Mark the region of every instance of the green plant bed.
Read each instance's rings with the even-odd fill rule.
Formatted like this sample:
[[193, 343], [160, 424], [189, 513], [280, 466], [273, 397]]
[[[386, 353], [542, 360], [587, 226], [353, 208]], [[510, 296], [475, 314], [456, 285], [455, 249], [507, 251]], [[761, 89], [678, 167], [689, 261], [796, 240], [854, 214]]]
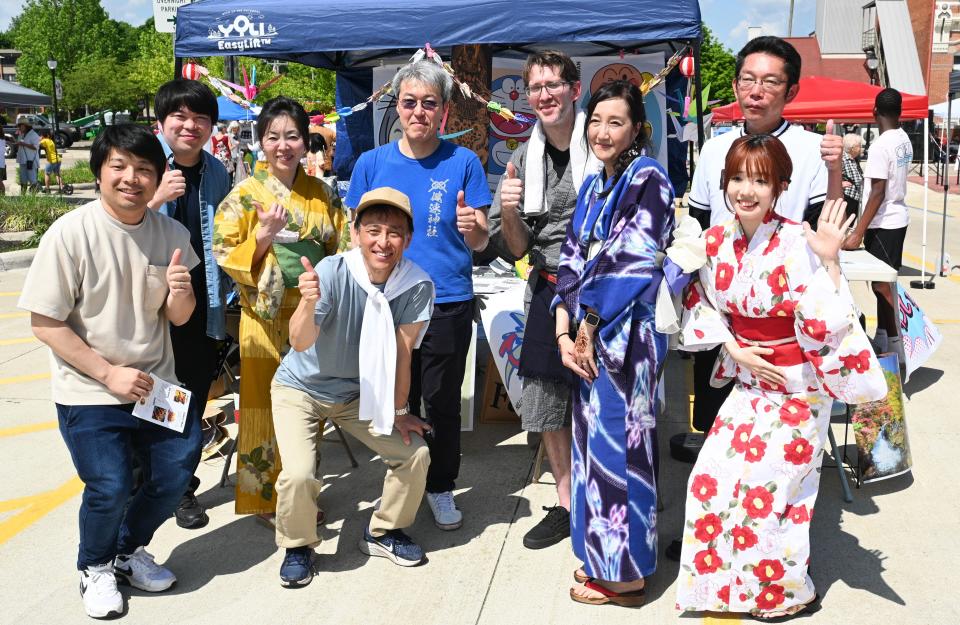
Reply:
[[89, 162], [85, 160], [79, 160], [70, 167], [61, 170], [61, 174], [64, 184], [93, 183], [95, 178], [90, 168]]
[[71, 210], [75, 207], [61, 198], [54, 196], [28, 194], [24, 196], [0, 196], [0, 231], [9, 232], [34, 231], [33, 236], [19, 244], [18, 248], [25, 249], [35, 247], [39, 244], [39, 240], [53, 222], [62, 215]]

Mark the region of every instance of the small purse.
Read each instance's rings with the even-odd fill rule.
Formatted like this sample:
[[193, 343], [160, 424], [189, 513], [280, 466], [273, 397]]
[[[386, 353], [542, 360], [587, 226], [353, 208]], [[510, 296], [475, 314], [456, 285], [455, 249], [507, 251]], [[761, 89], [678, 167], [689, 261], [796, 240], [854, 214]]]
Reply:
[[326, 256], [325, 248], [321, 242], [314, 240], [302, 240], [289, 243], [273, 243], [272, 247], [280, 267], [285, 288], [294, 288], [298, 286], [299, 277], [304, 271], [301, 261], [301, 257], [305, 256], [314, 266]]

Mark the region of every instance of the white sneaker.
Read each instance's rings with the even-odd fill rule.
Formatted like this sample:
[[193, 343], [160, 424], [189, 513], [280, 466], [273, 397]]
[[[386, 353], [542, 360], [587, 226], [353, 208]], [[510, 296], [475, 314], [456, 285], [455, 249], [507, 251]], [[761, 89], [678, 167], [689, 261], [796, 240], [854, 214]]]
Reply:
[[138, 589], [150, 592], [160, 592], [168, 589], [176, 582], [176, 578], [170, 570], [155, 563], [154, 556], [145, 551], [144, 547], [138, 547], [132, 555], [117, 555], [114, 565], [114, 570], [119, 577], [121, 583], [126, 583]]
[[106, 618], [120, 616], [123, 612], [123, 598], [117, 587], [113, 564], [109, 563], [101, 565], [88, 567], [80, 572], [80, 591], [86, 613], [92, 618]]
[[439, 493], [426, 493], [427, 501], [434, 517], [436, 526], [443, 530], [454, 530], [462, 527], [462, 514], [455, 505], [453, 494], [450, 490]]

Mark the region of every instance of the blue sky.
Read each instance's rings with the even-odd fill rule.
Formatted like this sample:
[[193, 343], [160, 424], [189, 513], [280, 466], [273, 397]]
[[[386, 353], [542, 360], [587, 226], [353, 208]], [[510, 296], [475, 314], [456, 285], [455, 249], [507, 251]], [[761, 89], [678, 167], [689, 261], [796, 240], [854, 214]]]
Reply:
[[[704, 21], [726, 46], [735, 52], [746, 43], [747, 26], [762, 26], [765, 34], [786, 36], [789, 7], [789, 0], [707, 0], [700, 0], [701, 11]], [[125, 21], [135, 26], [141, 24], [152, 15], [152, 0], [100, 0], [112, 18]], [[805, 36], [814, 30], [816, 0], [795, 0], [793, 35]], [[14, 16], [20, 13], [25, 0], [1, 0], [0, 5], [0, 30], [6, 30]], [[738, 7], [734, 12], [731, 6]]]

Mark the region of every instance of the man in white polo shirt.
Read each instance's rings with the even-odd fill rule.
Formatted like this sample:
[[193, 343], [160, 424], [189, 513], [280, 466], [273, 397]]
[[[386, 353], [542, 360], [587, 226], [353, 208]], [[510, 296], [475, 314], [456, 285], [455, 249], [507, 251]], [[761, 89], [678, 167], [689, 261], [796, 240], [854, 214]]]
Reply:
[[[864, 177], [870, 179], [869, 196], [865, 204], [862, 216], [854, 230], [844, 243], [845, 249], [857, 249], [862, 244], [874, 256], [899, 271], [902, 261], [902, 250], [909, 219], [908, 208], [905, 201], [907, 174], [914, 155], [908, 135], [901, 129], [899, 120], [902, 104], [901, 94], [896, 89], [886, 88], [876, 95], [874, 113], [881, 134], [870, 148]], [[895, 349], [903, 360], [903, 353], [894, 313], [894, 295], [888, 282], [873, 282], [872, 287], [877, 300], [877, 331], [875, 345], [879, 352]]]

